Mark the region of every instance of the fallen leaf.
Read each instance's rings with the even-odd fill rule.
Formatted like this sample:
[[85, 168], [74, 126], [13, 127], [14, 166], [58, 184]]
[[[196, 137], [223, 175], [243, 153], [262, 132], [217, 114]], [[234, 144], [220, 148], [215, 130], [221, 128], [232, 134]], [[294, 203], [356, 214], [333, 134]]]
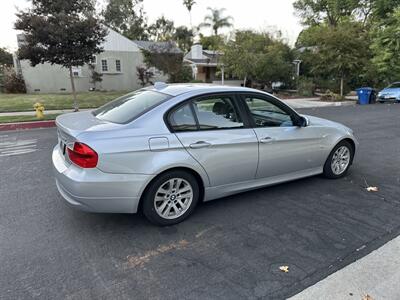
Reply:
[[378, 192], [379, 191], [378, 187], [374, 187], [370, 186], [371, 187], [367, 187], [367, 191], [370, 192]]
[[364, 300], [373, 300], [373, 298], [369, 295], [368, 294], [364, 295], [365, 296], [361, 299]]
[[282, 272], [287, 273], [289, 272], [289, 266], [280, 266], [279, 268]]

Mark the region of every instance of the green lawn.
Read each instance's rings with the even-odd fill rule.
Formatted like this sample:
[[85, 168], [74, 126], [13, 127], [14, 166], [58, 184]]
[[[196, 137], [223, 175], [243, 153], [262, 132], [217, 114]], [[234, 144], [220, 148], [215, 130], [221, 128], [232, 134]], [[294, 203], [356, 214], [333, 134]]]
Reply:
[[59, 115], [57, 114], [45, 114], [45, 115], [44, 119], [37, 119], [36, 116], [0, 116], [0, 124], [3, 123], [12, 123], [21, 122], [36, 121], [53, 120]]
[[[71, 94], [4, 94], [0, 93], [0, 112], [34, 111], [33, 105], [38, 102], [44, 104], [45, 110], [66, 109], [73, 109], [73, 98]], [[78, 93], [79, 108], [96, 108], [118, 97], [127, 93], [128, 92], [86, 92], [82, 93]]]

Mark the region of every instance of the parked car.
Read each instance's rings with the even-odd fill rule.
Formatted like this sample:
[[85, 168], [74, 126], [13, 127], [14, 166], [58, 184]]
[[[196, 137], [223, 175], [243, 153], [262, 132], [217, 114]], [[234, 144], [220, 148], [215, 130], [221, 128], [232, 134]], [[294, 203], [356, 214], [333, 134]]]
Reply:
[[140, 209], [151, 222], [160, 225], [170, 225], [180, 222], [189, 216], [200, 201], [208, 201], [240, 192], [319, 174], [329, 178], [339, 178], [345, 175], [353, 161], [357, 143], [352, 130], [338, 123], [300, 114], [270, 94], [243, 87], [196, 85], [169, 85], [158, 83], [153, 87], [142, 89], [123, 96], [95, 110], [67, 114], [57, 117], [58, 143], [55, 147], [52, 156], [58, 190], [70, 206], [86, 211], [108, 213], [135, 213]]
[[400, 104], [400, 82], [395, 82], [393, 83], [378, 93], [378, 100], [380, 103], [389, 102], [399, 102]]

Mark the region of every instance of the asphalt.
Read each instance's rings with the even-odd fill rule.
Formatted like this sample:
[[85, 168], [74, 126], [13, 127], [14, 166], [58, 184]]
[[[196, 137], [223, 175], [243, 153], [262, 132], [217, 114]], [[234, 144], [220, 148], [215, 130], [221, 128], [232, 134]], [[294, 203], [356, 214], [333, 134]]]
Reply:
[[[200, 205], [190, 219], [178, 225], [166, 228], [153, 227], [140, 215], [89, 214], [75, 211], [65, 206], [56, 189], [51, 170], [50, 156], [52, 147], [56, 142], [55, 129], [46, 129], [0, 133], [0, 299], [263, 299], [283, 299], [294, 295], [371, 252], [400, 234], [400, 105], [378, 105], [367, 106], [348, 106], [306, 109], [299, 112], [339, 121], [353, 128], [361, 143], [354, 163], [348, 176], [339, 180], [326, 180], [318, 176], [225, 198]], [[365, 190], [366, 184], [379, 187], [379, 192], [372, 193]], [[279, 266], [289, 266], [289, 273], [280, 272]]]

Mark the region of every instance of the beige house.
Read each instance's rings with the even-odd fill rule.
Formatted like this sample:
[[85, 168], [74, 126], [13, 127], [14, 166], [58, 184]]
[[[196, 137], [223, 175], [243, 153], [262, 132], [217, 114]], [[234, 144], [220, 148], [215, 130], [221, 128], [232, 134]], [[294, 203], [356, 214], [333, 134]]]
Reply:
[[216, 76], [217, 67], [221, 67], [223, 73], [223, 66], [221, 63], [220, 59], [223, 54], [220, 51], [204, 50], [201, 44], [195, 44], [191, 47], [191, 51], [186, 54], [184, 58], [184, 62], [188, 64], [192, 67], [194, 79], [204, 81], [202, 82], [211, 83], [217, 80], [221, 80], [221, 78]]
[[[102, 81], [94, 85], [91, 81], [91, 68], [87, 65], [73, 68], [73, 72], [75, 79], [76, 90], [80, 92], [92, 90], [117, 91], [128, 91], [135, 90], [141, 87], [137, 75], [136, 67], [144, 65], [142, 51], [143, 47], [149, 47], [152, 42], [143, 43], [139, 41], [132, 41], [113, 30], [108, 28], [108, 34], [102, 46], [104, 50], [103, 52], [94, 56], [90, 64], [95, 71], [102, 74]], [[59, 65], [52, 65], [48, 63], [40, 64], [32, 67], [29, 61], [25, 60], [19, 61], [14, 54], [14, 65], [17, 71], [23, 75], [26, 85], [28, 93], [47, 93], [70, 92], [71, 89], [68, 70]], [[168, 78], [156, 70], [154, 70], [155, 76], [152, 81], [164, 81]], [[18, 35], [18, 44], [24, 43], [24, 35]]]

